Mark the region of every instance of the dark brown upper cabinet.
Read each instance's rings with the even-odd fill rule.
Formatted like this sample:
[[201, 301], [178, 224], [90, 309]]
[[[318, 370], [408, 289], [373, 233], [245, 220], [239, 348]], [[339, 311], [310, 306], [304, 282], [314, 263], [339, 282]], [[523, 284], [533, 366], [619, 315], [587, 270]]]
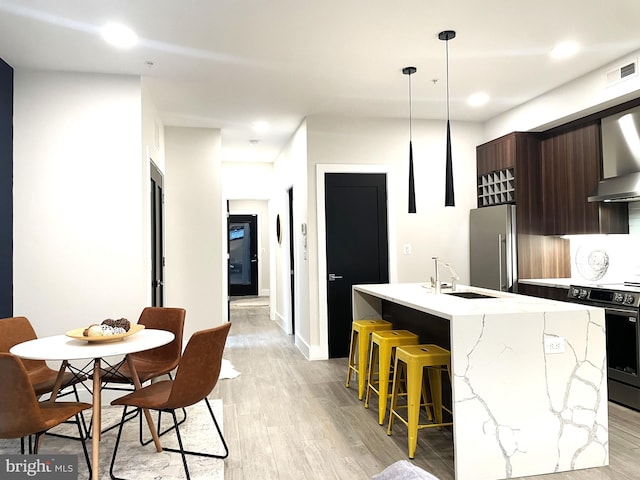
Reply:
[[[540, 221], [542, 214], [540, 197], [541, 190], [540, 150], [539, 141], [535, 134], [523, 132], [513, 132], [477, 147], [478, 207], [489, 206], [496, 203], [515, 203], [518, 217], [517, 223], [519, 232], [530, 233], [538, 233]], [[491, 181], [493, 176], [501, 178], [491, 185], [495, 189], [506, 188], [508, 192], [504, 202], [497, 202], [487, 201], [487, 189], [484, 184], [487, 180]]]
[[626, 203], [587, 202], [587, 197], [596, 187], [601, 177], [602, 163], [600, 125], [599, 121], [553, 135], [540, 141], [542, 186], [542, 233], [548, 235], [592, 234], [601, 233], [628, 233], [628, 208]]
[[481, 145], [477, 146], [477, 175], [479, 176], [506, 169], [515, 167], [516, 143], [516, 133], [512, 133]]

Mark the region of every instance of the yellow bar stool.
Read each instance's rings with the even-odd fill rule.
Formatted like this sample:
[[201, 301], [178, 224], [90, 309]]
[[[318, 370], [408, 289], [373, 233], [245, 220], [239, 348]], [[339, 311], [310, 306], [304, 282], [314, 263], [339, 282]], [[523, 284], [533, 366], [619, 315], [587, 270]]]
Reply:
[[[372, 332], [382, 330], [392, 330], [392, 323], [381, 319], [375, 319], [373, 320], [353, 320], [352, 325], [351, 338], [346, 387], [349, 388], [351, 379], [352, 371], [358, 375], [358, 397], [360, 401], [363, 398], [365, 389], [365, 382], [367, 370], [368, 352], [369, 348], [370, 336]], [[356, 351], [357, 353], [357, 361], [356, 358]]]
[[[453, 412], [442, 405], [442, 374], [445, 369], [451, 381], [450, 365], [451, 361], [451, 356], [449, 351], [439, 346], [430, 344], [408, 346], [400, 346], [396, 348], [396, 352], [391, 399], [390, 416], [387, 434], [391, 435], [393, 422], [396, 417], [402, 421], [407, 427], [408, 433], [408, 446], [409, 458], [413, 459], [417, 444], [417, 433], [419, 429], [434, 427], [438, 428], [453, 425], [453, 422], [443, 422], [442, 410]], [[406, 378], [407, 404], [403, 407], [399, 407], [397, 403], [400, 386], [401, 378]], [[425, 406], [428, 420], [432, 423], [419, 424], [420, 406]], [[424, 387], [423, 369], [427, 367], [429, 388], [431, 395], [430, 400]], [[398, 412], [399, 408], [407, 408], [407, 420]], [[421, 404], [421, 392], [424, 400]], [[429, 408], [433, 408], [433, 415]]]
[[[366, 396], [364, 406], [368, 409], [372, 391], [378, 395], [378, 402], [379, 424], [383, 424], [386, 416], [387, 402], [390, 396], [389, 391], [390, 376], [393, 358], [395, 355], [395, 347], [409, 345], [417, 345], [419, 342], [419, 336], [407, 330], [386, 330], [373, 332], [371, 336], [369, 371]], [[377, 383], [375, 378], [376, 370], [375, 364], [377, 364]]]

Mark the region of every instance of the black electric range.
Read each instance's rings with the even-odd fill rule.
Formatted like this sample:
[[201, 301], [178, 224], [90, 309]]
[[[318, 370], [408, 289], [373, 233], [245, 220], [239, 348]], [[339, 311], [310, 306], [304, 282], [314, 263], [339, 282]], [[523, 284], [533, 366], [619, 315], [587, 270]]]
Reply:
[[634, 282], [623, 283], [571, 285], [568, 294], [568, 301], [604, 308], [605, 312], [606, 343], [607, 349], [607, 368], [609, 400], [640, 411], [640, 378], [638, 372], [640, 365], [640, 283]]

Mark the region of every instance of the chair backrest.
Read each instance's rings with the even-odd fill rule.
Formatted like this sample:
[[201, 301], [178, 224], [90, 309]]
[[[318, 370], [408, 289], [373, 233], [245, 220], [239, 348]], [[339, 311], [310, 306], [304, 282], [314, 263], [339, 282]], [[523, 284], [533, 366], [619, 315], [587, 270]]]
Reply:
[[[29, 320], [23, 316], [19, 316], [0, 319], [0, 352], [8, 353], [11, 348], [16, 345], [23, 342], [36, 339], [37, 336]], [[27, 371], [31, 371], [37, 369], [45, 367], [47, 363], [43, 360], [33, 360], [23, 359], [21, 360]]]
[[19, 438], [40, 432], [46, 429], [34, 391], [26, 370], [19, 358], [11, 354], [1, 352], [0, 357], [0, 398], [0, 438]]
[[223, 353], [227, 337], [231, 326], [231, 321], [218, 327], [195, 332], [190, 339], [184, 351], [165, 408], [180, 408], [195, 404], [205, 398], [213, 389], [217, 383], [221, 368]]
[[141, 352], [136, 353], [131, 355], [134, 360], [138, 359], [150, 362], [172, 362], [171, 370], [178, 365], [182, 353], [183, 335], [186, 312], [184, 308], [158, 307], [145, 307], [141, 313], [138, 323], [146, 326], [144, 328], [164, 330], [172, 332], [175, 337], [173, 341], [166, 345]]

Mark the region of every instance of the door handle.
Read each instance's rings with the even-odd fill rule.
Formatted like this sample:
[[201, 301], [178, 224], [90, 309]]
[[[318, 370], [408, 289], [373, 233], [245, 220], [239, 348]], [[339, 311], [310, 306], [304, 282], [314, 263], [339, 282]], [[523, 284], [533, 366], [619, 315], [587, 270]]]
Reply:
[[343, 277], [344, 276], [333, 274], [334, 273], [329, 273], [328, 278], [329, 276], [329, 281], [334, 281], [338, 279], [342, 279]]
[[503, 270], [503, 265], [502, 261], [503, 251], [502, 246], [503, 242], [503, 238], [501, 234], [498, 234], [498, 257], [499, 279], [499, 291], [503, 291], [503, 278], [502, 274]]

